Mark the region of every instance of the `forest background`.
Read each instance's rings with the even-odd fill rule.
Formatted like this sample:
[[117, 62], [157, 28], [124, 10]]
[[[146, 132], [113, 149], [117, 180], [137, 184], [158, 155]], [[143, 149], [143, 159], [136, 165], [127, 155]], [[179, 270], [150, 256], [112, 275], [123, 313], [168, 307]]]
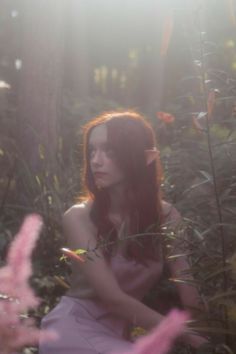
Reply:
[[[155, 129], [161, 153], [164, 174], [163, 187], [165, 198], [174, 204], [182, 214], [192, 271], [208, 313], [205, 327], [199, 330], [212, 334], [214, 346], [224, 343], [225, 353], [233, 353], [236, 348], [235, 334], [236, 310], [235, 296], [236, 262], [235, 250], [236, 212], [236, 0], [125, 0], [42, 0], [38, 1], [22, 0], [2, 0], [0, 18], [0, 252], [2, 266], [8, 246], [26, 214], [37, 211], [43, 218], [45, 226], [34, 254], [34, 273], [32, 284], [36, 292], [43, 300], [38, 310], [31, 314], [39, 321], [66, 290], [68, 268], [62, 260], [60, 248], [65, 244], [61, 229], [61, 216], [80, 194], [80, 171], [82, 166], [81, 127], [94, 116], [104, 111], [115, 109], [131, 108], [145, 114]], [[152, 293], [154, 297], [172, 292], [171, 282], [167, 280]]]

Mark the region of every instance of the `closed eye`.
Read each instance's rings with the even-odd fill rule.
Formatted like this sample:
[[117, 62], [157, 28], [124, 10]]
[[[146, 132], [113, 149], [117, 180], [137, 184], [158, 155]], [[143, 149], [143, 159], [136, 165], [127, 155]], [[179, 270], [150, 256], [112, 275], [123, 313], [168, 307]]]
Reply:
[[89, 146], [88, 150], [88, 154], [90, 158], [94, 155], [95, 149], [93, 147]]
[[115, 156], [115, 153], [113, 149], [108, 146], [104, 148], [105, 154], [106, 152], [107, 157], [112, 158], [116, 157]]
[[[105, 153], [108, 158], [113, 158], [115, 157], [115, 153], [113, 149], [108, 145], [107, 144], [103, 144], [100, 149], [101, 149], [101, 151]], [[88, 149], [88, 154], [90, 158], [93, 157], [97, 149], [95, 147], [91, 146], [89, 146]]]

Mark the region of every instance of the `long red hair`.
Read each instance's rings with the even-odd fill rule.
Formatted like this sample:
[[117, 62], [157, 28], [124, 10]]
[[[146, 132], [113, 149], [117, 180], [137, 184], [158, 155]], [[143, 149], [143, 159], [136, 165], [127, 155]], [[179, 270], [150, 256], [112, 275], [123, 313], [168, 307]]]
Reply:
[[[156, 147], [155, 135], [150, 125], [144, 117], [137, 113], [132, 111], [126, 111], [124, 112], [109, 112], [97, 117], [88, 123], [84, 128], [84, 184], [86, 197], [93, 200], [93, 204], [91, 214], [91, 218], [97, 227], [99, 239], [109, 242], [115, 240], [117, 236], [115, 231], [111, 232], [113, 228], [111, 223], [108, 218], [109, 204], [109, 198], [106, 189], [98, 189], [94, 181], [90, 166], [88, 145], [91, 132], [97, 125], [105, 124], [107, 128], [109, 145], [115, 153], [117, 163], [124, 173], [127, 187], [126, 202], [129, 217], [130, 231], [130, 235], [139, 234], [143, 234], [143, 236], [132, 239], [128, 242], [127, 252], [127, 256], [140, 260], [144, 260], [148, 257], [155, 257], [156, 252], [154, 244], [160, 245], [158, 236], [153, 237], [154, 233], [160, 233], [161, 226], [163, 219], [160, 184], [161, 180], [161, 168], [158, 156], [154, 161], [147, 165], [146, 160], [146, 150], [152, 149]], [[107, 247], [108, 253], [112, 250]]]

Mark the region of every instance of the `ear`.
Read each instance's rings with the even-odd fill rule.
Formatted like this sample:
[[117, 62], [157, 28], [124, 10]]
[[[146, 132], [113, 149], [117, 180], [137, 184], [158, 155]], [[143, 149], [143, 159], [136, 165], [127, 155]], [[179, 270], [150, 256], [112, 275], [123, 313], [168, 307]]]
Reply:
[[145, 150], [146, 160], [146, 164], [149, 165], [159, 156], [159, 151], [155, 148], [151, 149], [149, 149]]

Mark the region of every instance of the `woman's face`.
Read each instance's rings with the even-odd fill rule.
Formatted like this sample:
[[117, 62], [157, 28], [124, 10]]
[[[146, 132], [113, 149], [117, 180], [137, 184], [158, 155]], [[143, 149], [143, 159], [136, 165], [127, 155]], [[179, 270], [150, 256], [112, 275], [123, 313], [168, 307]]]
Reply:
[[120, 184], [124, 182], [124, 175], [123, 171], [119, 168], [115, 162], [116, 158], [112, 149], [108, 144], [108, 137], [107, 126], [104, 124], [94, 127], [90, 135], [88, 143], [90, 166], [94, 179], [95, 183], [98, 188], [108, 188]]

